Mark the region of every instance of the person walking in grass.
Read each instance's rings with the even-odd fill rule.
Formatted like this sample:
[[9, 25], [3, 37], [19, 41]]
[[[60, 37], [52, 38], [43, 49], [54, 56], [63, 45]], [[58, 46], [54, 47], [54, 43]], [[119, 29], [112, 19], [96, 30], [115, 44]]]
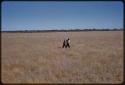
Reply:
[[66, 39], [64, 39], [62, 48], [65, 48], [63, 47], [68, 48], [66, 47], [70, 48], [70, 39], [68, 38]]
[[66, 48], [69, 47], [70, 49], [70, 39], [68, 38], [66, 42], [67, 42], [66, 47]]

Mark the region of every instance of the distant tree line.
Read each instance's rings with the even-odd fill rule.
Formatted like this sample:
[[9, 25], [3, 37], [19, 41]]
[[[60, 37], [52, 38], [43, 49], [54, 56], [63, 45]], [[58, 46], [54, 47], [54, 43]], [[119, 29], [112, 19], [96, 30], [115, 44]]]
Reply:
[[91, 29], [67, 29], [69, 30], [64, 29], [58, 30], [59, 29], [53, 30], [22, 30], [8, 31], [1, 31], [4, 32], [25, 32], [23, 33], [27, 32], [25, 33], [29, 32], [31, 33], [34, 32], [67, 32], [71, 31], [71, 32], [84, 31], [123, 31], [123, 28], [117, 29], [119, 28], [110, 29], [106, 28], [108, 29], [98, 29], [95, 28]]

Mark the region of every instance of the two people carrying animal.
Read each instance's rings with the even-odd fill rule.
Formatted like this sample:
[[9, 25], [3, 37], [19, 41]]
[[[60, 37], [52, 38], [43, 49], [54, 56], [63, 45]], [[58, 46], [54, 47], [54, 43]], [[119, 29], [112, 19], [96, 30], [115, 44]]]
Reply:
[[62, 48], [66, 47], [65, 48], [69, 47], [70, 49], [70, 39], [68, 38], [66, 39], [64, 39], [62, 47]]

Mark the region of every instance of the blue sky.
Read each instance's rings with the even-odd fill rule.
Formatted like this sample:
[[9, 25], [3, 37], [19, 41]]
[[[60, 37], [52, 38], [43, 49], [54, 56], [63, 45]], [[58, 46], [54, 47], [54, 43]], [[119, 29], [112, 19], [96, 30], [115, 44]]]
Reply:
[[38, 30], [57, 29], [77, 29], [95, 28], [99, 29], [104, 28], [123, 28], [123, 4], [122, 2], [114, 1], [103, 1], [99, 2], [95, 1], [94, 2], [90, 1], [87, 2], [83, 1], [68, 1], [59, 2], [55, 1], [50, 1], [42, 2], [44, 1], [38, 2], [26, 2], [21, 1], [21, 2], [4, 1], [3, 3], [2, 1], [2, 30]]

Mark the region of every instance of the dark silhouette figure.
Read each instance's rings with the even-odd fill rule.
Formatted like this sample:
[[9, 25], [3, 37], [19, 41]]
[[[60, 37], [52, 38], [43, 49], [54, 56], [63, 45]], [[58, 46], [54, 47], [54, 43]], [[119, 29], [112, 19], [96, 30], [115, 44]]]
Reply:
[[62, 48], [64, 48], [66, 46], [65, 42], [66, 42], [64, 39]]
[[69, 38], [63, 41], [63, 45], [62, 48], [64, 48], [65, 46], [65, 48], [69, 47], [70, 49], [70, 45], [69, 42], [70, 44], [70, 39]]

